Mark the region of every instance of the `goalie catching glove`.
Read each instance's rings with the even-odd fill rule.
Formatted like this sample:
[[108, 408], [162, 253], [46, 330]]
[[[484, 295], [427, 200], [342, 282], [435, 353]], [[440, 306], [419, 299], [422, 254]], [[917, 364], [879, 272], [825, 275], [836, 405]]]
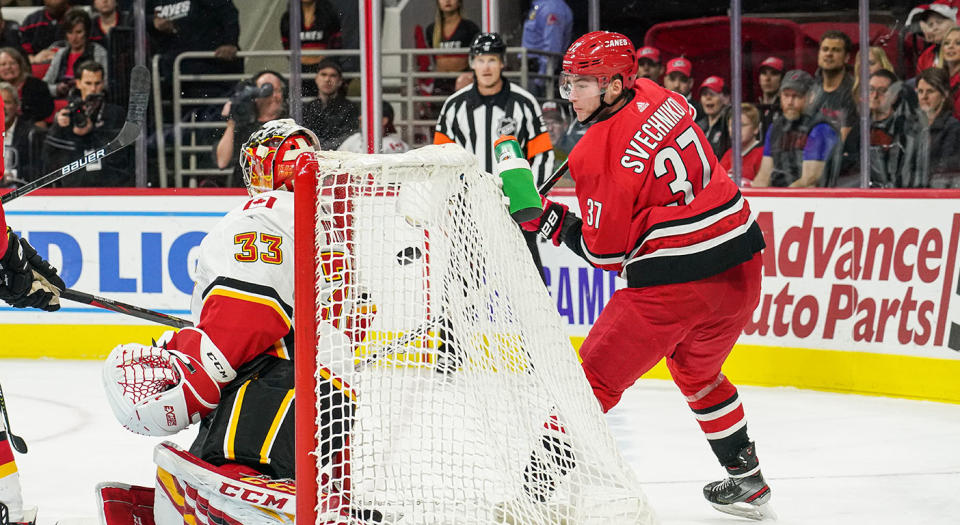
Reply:
[[236, 373], [222, 353], [202, 331], [188, 327], [177, 334], [178, 341], [192, 340], [198, 344], [177, 345], [193, 351], [169, 350], [165, 348], [131, 343], [120, 345], [112, 350], [104, 365], [103, 378], [108, 400], [117, 419], [126, 428], [135, 433], [152, 436], [164, 436], [171, 435], [197, 422], [219, 404], [221, 387], [236, 377]]
[[48, 311], [55, 311], [60, 308], [59, 299], [60, 293], [66, 287], [63, 281], [57, 274], [56, 269], [43, 259], [31, 245], [8, 228], [5, 233], [8, 237], [7, 249], [0, 259], [0, 299], [17, 308], [35, 307]]
[[578, 219], [575, 215], [569, 212], [569, 207], [563, 204], [551, 201], [545, 197], [542, 197], [542, 202], [543, 212], [538, 218], [521, 223], [521, 229], [532, 232], [537, 231], [543, 238], [551, 240], [555, 246], [559, 246], [562, 240], [563, 235], [570, 225]]

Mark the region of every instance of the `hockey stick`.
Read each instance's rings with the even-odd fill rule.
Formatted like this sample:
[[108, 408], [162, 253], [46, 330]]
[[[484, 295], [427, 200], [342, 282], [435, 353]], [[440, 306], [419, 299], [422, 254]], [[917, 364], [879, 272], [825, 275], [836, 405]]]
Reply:
[[368, 365], [385, 357], [395, 354], [408, 345], [418, 339], [428, 334], [430, 330], [435, 328], [441, 323], [441, 319], [432, 319], [425, 322], [412, 331], [408, 332], [398, 339], [388, 344], [377, 347], [374, 352], [369, 355], [362, 361], [355, 364], [355, 371], [360, 371]]
[[61, 292], [60, 297], [72, 301], [97, 307], [176, 328], [192, 327], [193, 323], [188, 320], [105, 298], [70, 289], [66, 289]]
[[552, 188], [562, 177], [568, 170], [568, 161], [565, 159], [561, 166], [557, 168], [554, 172], [538, 189], [538, 193], [545, 197]]
[[138, 137], [145, 119], [149, 97], [150, 77], [148, 69], [144, 66], [139, 65], [134, 67], [131, 73], [128, 109], [126, 121], [117, 136], [103, 147], [48, 174], [11, 192], [3, 195], [0, 201], [4, 204], [17, 198], [56, 181], [74, 172], [86, 167], [89, 163], [96, 162], [116, 152], [133, 143]]
[[26, 454], [28, 450], [26, 443], [22, 438], [13, 434], [11, 429], [7, 410], [2, 390], [0, 387], [0, 411], [2, 415], [6, 431], [5, 432], [10, 438], [11, 443], [14, 449], [21, 454]]

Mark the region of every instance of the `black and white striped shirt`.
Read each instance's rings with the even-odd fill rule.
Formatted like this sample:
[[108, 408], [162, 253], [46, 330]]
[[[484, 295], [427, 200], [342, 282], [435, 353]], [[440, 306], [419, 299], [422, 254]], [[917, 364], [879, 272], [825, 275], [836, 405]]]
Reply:
[[552, 172], [554, 159], [551, 140], [543, 122], [540, 104], [531, 94], [518, 85], [503, 77], [503, 87], [499, 93], [488, 96], [480, 95], [474, 83], [456, 92], [445, 101], [435, 129], [434, 144], [456, 143], [475, 154], [484, 170], [493, 173], [496, 159], [493, 150], [493, 143], [501, 135], [514, 135], [529, 161], [538, 187]]

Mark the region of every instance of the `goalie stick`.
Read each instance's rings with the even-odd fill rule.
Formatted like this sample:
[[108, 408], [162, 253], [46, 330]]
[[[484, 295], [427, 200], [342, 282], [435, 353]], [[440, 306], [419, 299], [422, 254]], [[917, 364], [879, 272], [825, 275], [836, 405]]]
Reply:
[[5, 401], [3, 394], [2, 387], [0, 387], [0, 411], [2, 414], [6, 436], [9, 436], [12, 447], [21, 454], [26, 454], [28, 450], [26, 443], [22, 438], [12, 433]]
[[104, 146], [32, 182], [3, 195], [0, 201], [5, 204], [17, 198], [56, 181], [87, 166], [90, 162], [95, 162], [107, 157], [133, 143], [138, 137], [145, 119], [149, 97], [150, 79], [149, 71], [145, 66], [136, 65], [131, 72], [128, 108], [126, 121], [117, 136]]
[[60, 293], [61, 298], [135, 317], [149, 321], [177, 328], [192, 327], [194, 323], [185, 319], [154, 311], [117, 301], [97, 296], [71, 289], [65, 289]]

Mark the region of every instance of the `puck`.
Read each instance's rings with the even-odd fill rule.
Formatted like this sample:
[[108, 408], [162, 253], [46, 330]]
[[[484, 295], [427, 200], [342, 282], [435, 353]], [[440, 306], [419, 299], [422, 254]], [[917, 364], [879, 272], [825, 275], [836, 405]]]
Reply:
[[398, 252], [396, 256], [398, 263], [401, 265], [409, 265], [422, 256], [422, 251], [417, 247], [408, 247]]

